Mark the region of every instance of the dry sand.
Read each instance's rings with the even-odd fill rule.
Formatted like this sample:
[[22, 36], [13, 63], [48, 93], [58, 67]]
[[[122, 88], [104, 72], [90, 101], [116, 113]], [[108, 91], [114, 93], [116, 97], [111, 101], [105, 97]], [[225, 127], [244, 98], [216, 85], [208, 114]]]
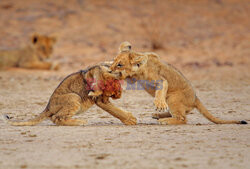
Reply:
[[[195, 111], [188, 116], [188, 125], [172, 126], [158, 125], [156, 120], [152, 119], [150, 114], [154, 112], [153, 103], [153, 98], [144, 91], [134, 91], [124, 90], [123, 96], [120, 100], [114, 101], [116, 105], [131, 112], [137, 117], [139, 124], [136, 126], [125, 126], [121, 122], [102, 110], [95, 106], [83, 114], [79, 115], [78, 118], [88, 119], [89, 125], [82, 127], [67, 127], [55, 126], [49, 121], [45, 121], [37, 126], [29, 127], [16, 127], [10, 126], [0, 121], [0, 168], [114, 168], [228, 168], [245, 168], [249, 168], [250, 164], [249, 160], [250, 156], [250, 142], [249, 125], [215, 125], [208, 121], [199, 113]], [[66, 72], [61, 73], [38, 71], [31, 72], [23, 70], [18, 71], [15, 69], [7, 72], [0, 72], [0, 109], [2, 113], [21, 120], [28, 119], [32, 117], [43, 110], [51, 94]], [[227, 77], [228, 68], [221, 68], [216, 71], [216, 76], [210, 76], [200, 80], [195, 80], [196, 77], [190, 76], [196, 89], [198, 95], [210, 111], [216, 116], [225, 119], [250, 120], [250, 106], [249, 102], [250, 96], [250, 84], [249, 77], [244, 79], [236, 73], [232, 73]], [[205, 75], [208, 71], [199, 71], [199, 75]], [[249, 70], [245, 68], [236, 68], [243, 72]]]
[[[116, 55], [118, 46], [121, 42], [126, 40], [131, 42], [135, 50], [142, 51], [152, 51], [152, 45], [159, 43], [163, 46], [155, 51], [164, 60], [174, 65], [183, 72], [192, 83], [202, 101], [215, 116], [225, 119], [246, 120], [250, 123], [250, 30], [250, 7], [249, 0], [203, 0], [173, 1], [129, 0], [125, 1], [109, 0], [62, 0], [58, 1], [44, 0], [0, 0], [0, 49], [10, 49], [17, 48], [27, 43], [31, 34], [35, 32], [56, 35], [58, 39], [52, 60], [60, 62], [62, 66], [60, 72], [48, 71], [33, 71], [18, 69], [12, 69], [5, 71], [0, 71], [0, 114], [7, 114], [13, 118], [23, 120], [31, 118], [43, 110], [51, 94], [61, 80], [70, 73], [102, 61], [111, 59]], [[140, 123], [136, 126], [125, 126], [118, 120], [95, 106], [77, 118], [88, 119], [89, 125], [82, 127], [65, 127], [55, 126], [49, 121], [45, 121], [37, 126], [29, 127], [14, 127], [7, 125], [0, 119], [0, 169], [15, 168], [152, 168], [180, 168], [243, 169], [250, 168], [250, 125], [215, 125], [208, 121], [199, 113], [194, 110], [188, 117], [188, 124], [179, 126], [168, 126], [158, 125], [156, 120], [150, 117], [154, 113], [153, 98], [143, 91], [131, 91], [125, 90], [121, 99], [113, 102], [118, 106], [132, 112], [137, 118]]]

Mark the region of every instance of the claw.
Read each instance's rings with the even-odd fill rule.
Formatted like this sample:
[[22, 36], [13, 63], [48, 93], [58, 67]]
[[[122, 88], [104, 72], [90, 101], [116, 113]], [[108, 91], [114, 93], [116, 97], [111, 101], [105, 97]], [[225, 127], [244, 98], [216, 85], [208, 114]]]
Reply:
[[155, 103], [156, 109], [156, 111], [163, 112], [165, 112], [168, 108], [168, 106], [166, 102], [164, 101], [166, 100], [160, 100], [162, 99], [158, 100], [155, 100], [154, 105]]

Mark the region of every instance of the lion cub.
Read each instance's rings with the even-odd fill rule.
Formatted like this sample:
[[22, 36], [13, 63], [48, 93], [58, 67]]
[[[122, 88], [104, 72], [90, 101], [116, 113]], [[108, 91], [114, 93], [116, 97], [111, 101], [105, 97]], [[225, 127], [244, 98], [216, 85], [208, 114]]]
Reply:
[[53, 47], [56, 41], [56, 38], [48, 36], [36, 34], [34, 34], [31, 38], [31, 43], [25, 47], [20, 49], [14, 50], [4, 50], [0, 51], [0, 69], [4, 69], [10, 67], [18, 67], [30, 69], [44, 69], [48, 70], [52, 69], [56, 70], [59, 68], [59, 64], [53, 63], [47, 61], [45, 61], [51, 57], [53, 51]]
[[109, 65], [105, 64], [101, 64], [72, 74], [66, 77], [59, 85], [54, 92], [50, 98], [48, 103], [44, 111], [37, 117], [28, 121], [23, 122], [7, 121], [9, 124], [17, 126], [31, 125], [35, 125], [48, 118], [57, 125], [63, 125], [72, 126], [85, 125], [87, 122], [84, 120], [77, 119], [73, 119], [72, 116], [81, 113], [85, 111], [95, 104], [123, 122], [124, 124], [129, 125], [136, 125], [136, 118], [132, 116], [131, 112], [126, 112], [116, 107], [109, 101], [109, 97], [112, 97], [113, 99], [117, 99], [121, 97], [122, 89], [119, 81], [115, 79], [116, 75], [108, 73]]
[[168, 110], [169, 113], [159, 114], [154, 114], [154, 118], [159, 118], [159, 123], [164, 124], [186, 124], [186, 114], [195, 108], [209, 120], [215, 123], [220, 124], [227, 124], [231, 123], [242, 124], [247, 124], [247, 121], [230, 121], [222, 120], [213, 116], [205, 107], [201, 102], [197, 96], [192, 86], [188, 80], [175, 68], [169, 64], [161, 62], [159, 56], [154, 53], [144, 53], [136, 52], [131, 50], [131, 45], [129, 42], [125, 42], [120, 45], [119, 53], [114, 59], [114, 61], [110, 68], [114, 73], [120, 73], [121, 75], [120, 79], [131, 78], [137, 80], [142, 80], [137, 83], [144, 83], [140, 85], [142, 85], [148, 93], [155, 97], [154, 104], [158, 110], [164, 111]]

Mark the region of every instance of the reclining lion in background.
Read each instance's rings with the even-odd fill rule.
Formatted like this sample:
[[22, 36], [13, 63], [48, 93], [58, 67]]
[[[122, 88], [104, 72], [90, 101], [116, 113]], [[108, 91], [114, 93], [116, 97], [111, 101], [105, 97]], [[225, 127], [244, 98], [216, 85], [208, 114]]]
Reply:
[[[220, 124], [228, 124], [232, 123], [241, 124], [247, 124], [247, 121], [240, 121], [232, 120], [230, 121], [222, 120], [213, 116], [204, 106], [196, 95], [194, 90], [189, 81], [183, 76], [181, 72], [171, 65], [166, 63], [161, 62], [159, 56], [154, 53], [144, 53], [136, 52], [131, 50], [131, 45], [129, 42], [125, 42], [120, 45], [119, 49], [119, 53], [114, 59], [114, 61], [110, 68], [114, 73], [120, 73], [120, 79], [131, 78], [137, 80], [143, 80], [150, 81], [155, 83], [150, 85], [146, 84], [141, 84], [149, 94], [155, 97], [154, 103], [156, 107], [156, 109], [165, 111], [165, 113], [167, 109], [169, 113], [159, 114], [154, 114], [153, 117], [158, 119], [159, 124], [186, 124], [187, 120], [185, 115], [195, 108], [209, 120], [215, 123]], [[158, 86], [161, 85], [162, 89], [157, 91]], [[156, 83], [160, 81], [160, 83]]]
[[15, 121], [9, 121], [7, 115], [5, 119], [9, 124], [17, 126], [24, 126], [35, 125], [41, 122], [46, 119], [49, 119], [57, 125], [75, 126], [88, 124], [85, 120], [73, 119], [72, 116], [81, 113], [85, 111], [95, 104], [115, 117], [121, 120], [124, 124], [129, 125], [136, 125], [136, 118], [129, 112], [124, 111], [116, 107], [109, 101], [109, 97], [116, 99], [121, 98], [122, 89], [119, 80], [116, 80], [116, 75], [109, 73], [109, 65], [105, 64], [101, 64], [72, 74], [66, 77], [59, 85], [55, 90], [50, 98], [48, 103], [44, 111], [35, 118], [28, 121], [21, 122]]
[[31, 43], [25, 47], [21, 48], [22, 49], [8, 50], [0, 50], [0, 69], [3, 69], [11, 67], [18, 67], [30, 69], [41, 69], [50, 70], [52, 69], [57, 70], [59, 67], [59, 65], [55, 63], [52, 63], [46, 60], [50, 58], [52, 54], [53, 50], [53, 47], [56, 41], [55, 37], [46, 36], [44, 35], [34, 34], [31, 38]]

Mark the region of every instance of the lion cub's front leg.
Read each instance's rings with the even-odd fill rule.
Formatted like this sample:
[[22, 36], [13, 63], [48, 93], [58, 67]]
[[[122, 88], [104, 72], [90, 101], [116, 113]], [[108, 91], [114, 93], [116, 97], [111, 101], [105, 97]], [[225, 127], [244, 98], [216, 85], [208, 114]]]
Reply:
[[104, 98], [102, 99], [98, 99], [96, 103], [97, 107], [98, 106], [109, 113], [113, 116], [119, 119], [120, 119], [120, 121], [126, 125], [136, 125], [137, 123], [137, 119], [131, 114], [133, 113], [127, 112], [126, 112], [120, 109], [115, 106], [110, 102], [109, 102], [108, 98]]
[[[165, 80], [163, 80], [162, 85], [162, 89], [156, 90], [155, 94], [155, 98], [154, 102], [156, 109], [156, 110], [161, 111], [166, 111], [168, 110], [168, 106], [166, 102], [166, 98], [168, 87], [168, 82]], [[158, 83], [157, 85], [159, 85]]]

